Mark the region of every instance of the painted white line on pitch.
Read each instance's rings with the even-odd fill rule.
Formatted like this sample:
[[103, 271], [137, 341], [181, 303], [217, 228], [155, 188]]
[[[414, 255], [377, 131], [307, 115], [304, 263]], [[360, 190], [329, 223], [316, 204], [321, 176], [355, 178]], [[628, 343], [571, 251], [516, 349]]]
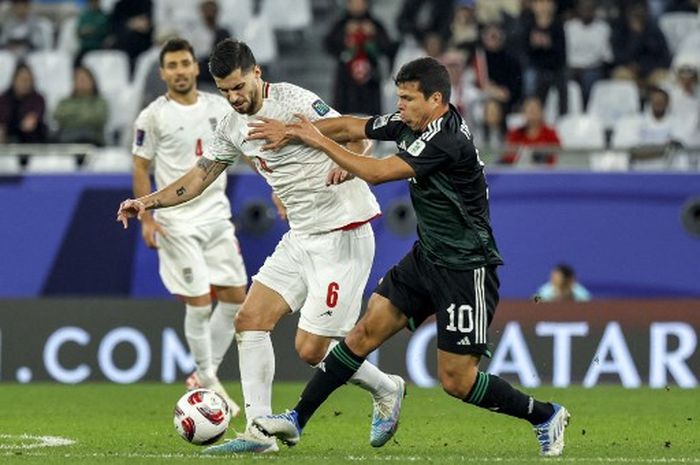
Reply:
[[[508, 463], [533, 463], [542, 464], [542, 458], [534, 456], [530, 458], [514, 457], [488, 457], [454, 456], [437, 457], [433, 456], [359, 456], [351, 455], [343, 457], [333, 457], [317, 454], [310, 454], [306, 455], [296, 455], [295, 459], [317, 459], [321, 461], [335, 460], [361, 462], [434, 462], [449, 461], [453, 463], [489, 463], [493, 462]], [[118, 452], [108, 453], [67, 453], [67, 454], [34, 451], [30, 452], [23, 452], [23, 456], [38, 457], [55, 457], [84, 459], [89, 458], [131, 458], [154, 459], [183, 459], [228, 460], [232, 458], [244, 456], [252, 460], [267, 461], [283, 460], [290, 457], [283, 454], [262, 454], [258, 455], [238, 454], [211, 456], [213, 455], [187, 454], [183, 453], [159, 454]], [[637, 463], [660, 464], [700, 464], [700, 457], [650, 458], [611, 457], [559, 457], [555, 459], [557, 463]], [[0, 452], [0, 457], [16, 455], [14, 452]]]
[[57, 436], [41, 436], [24, 434], [20, 435], [0, 434], [0, 442], [8, 440], [18, 443], [14, 444], [0, 444], [0, 449], [19, 450], [24, 450], [40, 448], [66, 446], [75, 444], [77, 441]]

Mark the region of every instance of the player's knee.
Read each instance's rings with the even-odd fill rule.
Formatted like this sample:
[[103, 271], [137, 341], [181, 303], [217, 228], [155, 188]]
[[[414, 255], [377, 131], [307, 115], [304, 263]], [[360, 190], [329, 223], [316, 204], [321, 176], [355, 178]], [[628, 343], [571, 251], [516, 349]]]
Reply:
[[327, 350], [323, 347], [318, 347], [317, 345], [296, 341], [295, 346], [297, 352], [301, 360], [310, 365], [315, 366], [319, 364], [324, 358]]
[[245, 306], [242, 306], [236, 314], [234, 321], [234, 325], [237, 332], [242, 332], [242, 331], [258, 329], [256, 324], [258, 319], [255, 313]]
[[461, 371], [443, 370], [439, 374], [439, 380], [444, 391], [448, 394], [459, 399], [464, 399], [469, 394], [476, 378], [469, 373]]

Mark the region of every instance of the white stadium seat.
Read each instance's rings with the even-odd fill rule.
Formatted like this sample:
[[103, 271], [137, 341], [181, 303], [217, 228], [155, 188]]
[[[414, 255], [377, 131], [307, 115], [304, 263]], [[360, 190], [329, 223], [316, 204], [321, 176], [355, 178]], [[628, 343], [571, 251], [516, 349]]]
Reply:
[[118, 173], [127, 173], [131, 171], [132, 167], [132, 156], [126, 148], [120, 147], [109, 147], [96, 150], [91, 154], [84, 164], [84, 170], [89, 172]]
[[670, 50], [673, 55], [678, 49], [686, 37], [694, 31], [700, 31], [700, 22], [697, 14], [686, 12], [670, 12], [662, 15], [659, 20], [659, 26], [665, 37]]
[[640, 128], [642, 121], [642, 115], [633, 115], [622, 118], [615, 123], [611, 143], [611, 147], [614, 149], [628, 149], [639, 145], [640, 139]]
[[637, 114], [640, 110], [640, 103], [639, 92], [636, 84], [632, 81], [618, 80], [601, 80], [594, 83], [591, 93], [588, 109], [588, 113], [599, 118], [602, 122], [605, 128], [611, 128], [617, 120], [625, 116]]
[[62, 21], [59, 31], [56, 48], [73, 56], [76, 56], [80, 47], [77, 34], [77, 17], [69, 17]]
[[262, 0], [261, 15], [268, 18], [273, 29], [285, 31], [303, 31], [312, 24], [312, 9], [310, 0], [295, 0], [293, 3], [288, 0]]
[[16, 174], [20, 173], [21, 169], [19, 159], [17, 156], [9, 154], [0, 155], [0, 175], [5, 175]]
[[240, 37], [251, 19], [254, 15], [253, 0], [218, 0], [219, 8], [219, 18], [222, 26], [226, 27], [234, 38]]
[[47, 115], [52, 115], [55, 108], [59, 100], [67, 96], [72, 92], [73, 84], [73, 59], [69, 54], [63, 51], [52, 50], [50, 51], [40, 51], [29, 53], [26, 60], [33, 73], [35, 78], [35, 85], [38, 91], [45, 97], [47, 105]]
[[[583, 100], [582, 93], [579, 83], [569, 79], [567, 88], [568, 90], [568, 114], [579, 114], [583, 112]], [[551, 87], [545, 101], [544, 110], [545, 120], [550, 124], [554, 124], [560, 116], [559, 113], [559, 97], [558, 92], [555, 87]]]
[[605, 132], [602, 123], [596, 116], [581, 114], [579, 115], [567, 115], [561, 118], [557, 125], [557, 132], [563, 148], [568, 149], [603, 149], [605, 146]]
[[68, 155], [46, 154], [48, 155], [34, 155], [30, 156], [28, 163], [26, 167], [26, 172], [31, 173], [38, 173], [42, 174], [55, 173], [65, 173], [77, 171], [77, 165], [75, 157]]
[[91, 70], [96, 80], [101, 93], [106, 97], [109, 92], [117, 91], [129, 85], [130, 81], [130, 71], [129, 58], [125, 52], [118, 50], [95, 50], [85, 54], [82, 62], [84, 66]]
[[264, 15], [259, 15], [251, 18], [243, 32], [241, 39], [249, 45], [258, 63], [263, 65], [270, 64], [276, 60], [278, 53], [277, 42], [269, 20]]
[[10, 87], [12, 79], [16, 66], [17, 61], [16, 56], [12, 53], [8, 51], [4, 50], [0, 50], [0, 94], [6, 90]]
[[700, 30], [695, 30], [685, 35], [683, 39], [680, 43], [677, 52], [677, 54], [691, 53], [695, 52], [696, 54], [700, 49]]

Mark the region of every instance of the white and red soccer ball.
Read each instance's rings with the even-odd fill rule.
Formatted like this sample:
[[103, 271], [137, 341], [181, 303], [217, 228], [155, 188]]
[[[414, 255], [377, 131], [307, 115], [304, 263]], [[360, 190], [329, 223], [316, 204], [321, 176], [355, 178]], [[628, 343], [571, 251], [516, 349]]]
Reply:
[[174, 410], [174, 425], [179, 434], [190, 443], [198, 445], [205, 445], [213, 443], [220, 439], [225, 433], [231, 419], [229, 404], [217, 393], [208, 389], [197, 389], [188, 392], [179, 399]]

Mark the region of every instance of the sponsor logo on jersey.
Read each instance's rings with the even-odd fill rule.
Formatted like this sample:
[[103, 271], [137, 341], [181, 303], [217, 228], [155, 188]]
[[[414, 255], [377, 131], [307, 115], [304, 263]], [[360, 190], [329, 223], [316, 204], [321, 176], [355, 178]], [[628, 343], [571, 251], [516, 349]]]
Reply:
[[471, 345], [470, 341], [468, 336], [466, 336], [456, 343], [458, 344], [457, 345], [463, 346], [467, 346]]
[[137, 129], [135, 136], [135, 142], [136, 146], [143, 146], [145, 139], [145, 131], [141, 129]]
[[420, 139], [417, 139], [408, 147], [407, 152], [413, 156], [416, 157], [420, 155], [424, 149], [426, 145], [425, 142]]
[[374, 121], [372, 126], [373, 130], [374, 130], [378, 129], [387, 125], [390, 117], [392, 115], [382, 115], [384, 116], [377, 117]]
[[319, 99], [312, 103], [313, 108], [319, 116], [323, 116], [330, 112], [331, 109], [323, 100]]
[[213, 117], [208, 120], [210, 124], [212, 132], [213, 131], [215, 131], [217, 126], [217, 118]]
[[401, 140], [398, 145], [398, 148], [401, 150], [405, 151], [407, 147], [406, 144], [405, 140]]

